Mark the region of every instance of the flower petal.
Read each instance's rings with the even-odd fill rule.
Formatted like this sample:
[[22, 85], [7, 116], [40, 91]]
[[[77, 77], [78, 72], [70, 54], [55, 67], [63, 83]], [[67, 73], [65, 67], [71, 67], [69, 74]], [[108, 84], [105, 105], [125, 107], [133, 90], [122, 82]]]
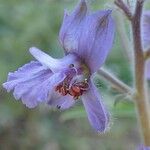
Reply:
[[92, 83], [91, 82], [91, 86], [89, 91], [82, 96], [82, 100], [85, 107], [86, 113], [87, 111], [88, 118], [93, 128], [97, 131], [102, 132], [106, 132], [104, 131], [108, 128], [109, 122], [109, 117], [108, 113], [101, 100], [102, 100], [101, 94], [100, 96], [94, 84]]
[[142, 39], [144, 48], [146, 49], [150, 47], [150, 37], [149, 39], [150, 35], [150, 11], [146, 11], [143, 13], [142, 26]]
[[87, 6], [85, 0], [81, 0], [79, 4], [75, 10], [74, 10], [69, 16], [65, 10], [63, 22], [60, 30], [59, 36], [60, 42], [64, 49], [67, 53], [71, 51], [69, 50], [74, 50], [78, 49], [78, 42], [82, 29], [85, 17], [86, 17], [87, 11]]
[[150, 147], [147, 147], [143, 145], [140, 145], [137, 150], [150, 150]]
[[[150, 37], [149, 39], [150, 35], [150, 11], [145, 11], [143, 14], [142, 23], [142, 27], [141, 25], [142, 31], [142, 39], [144, 50], [148, 50], [146, 49], [150, 48]], [[150, 79], [150, 60], [149, 58], [146, 62], [145, 77], [148, 79]]]
[[104, 62], [109, 52], [112, 47], [114, 36], [115, 31], [115, 27], [114, 22], [111, 16], [111, 10], [101, 11], [99, 11], [95, 13], [89, 14], [87, 12], [87, 8], [85, 0], [81, 1], [77, 8], [70, 16], [65, 13], [64, 18], [64, 20], [60, 31], [60, 35], [59, 35], [61, 43], [67, 53], [75, 53], [81, 57], [87, 64], [90, 68], [91, 72], [95, 72]]
[[48, 103], [48, 105], [50, 105], [52, 107], [63, 110], [66, 109], [67, 109], [71, 107], [75, 104], [75, 100], [73, 100], [73, 99], [70, 95], [62, 96], [57, 93], [58, 92], [53, 92], [53, 94], [51, 98]]
[[88, 16], [86, 19], [82, 33], [80, 37], [78, 51], [77, 53], [83, 58], [90, 68], [92, 72], [95, 72], [105, 61], [112, 47], [113, 42], [114, 38], [115, 28], [114, 22], [111, 16], [111, 10], [108, 10], [104, 11], [99, 11]]
[[[31, 90], [30, 93], [28, 89], [27, 93], [23, 94], [22, 97], [22, 101], [27, 107], [32, 108], [36, 106], [40, 103], [43, 102], [47, 102], [51, 96], [53, 88], [64, 79], [64, 76], [58, 73], [59, 74], [55, 74], [51, 76], [52, 77], [46, 79], [46, 76], [44, 76], [42, 77], [46, 80], [41, 81], [41, 83], [39, 82], [32, 86], [33, 87], [29, 89]], [[35, 103], [32, 103], [33, 102]]]
[[55, 59], [50, 56], [47, 54], [38, 49], [38, 48], [33, 47], [29, 49], [30, 53], [42, 64], [45, 66], [49, 67], [52, 71], [53, 72], [58, 72], [63, 69], [68, 68], [69, 65], [72, 64], [78, 60], [77, 56], [73, 55], [74, 54], [69, 54], [61, 59]]
[[146, 79], [150, 79], [150, 59], [148, 59], [145, 64], [146, 69], [145, 70], [145, 75]]
[[16, 99], [21, 99], [24, 105], [25, 104], [27, 107], [32, 108], [33, 108], [39, 104], [39, 103], [47, 101], [49, 99], [50, 93], [53, 87], [57, 84], [61, 82], [65, 78], [65, 74], [57, 73], [58, 74], [53, 74], [50, 69], [44, 66], [43, 66], [38, 62], [30, 62], [30, 63], [23, 66], [13, 73], [11, 73], [8, 75], [8, 79], [6, 83], [3, 84], [3, 87], [7, 89], [8, 92], [12, 90], [14, 90], [13, 94]]
[[14, 89], [14, 88], [18, 83], [23, 82], [27, 80], [29, 80], [33, 77], [31, 76], [34, 75], [35, 73], [35, 75], [45, 69], [47, 69], [47, 67], [42, 66], [39, 62], [35, 61], [31, 61], [30, 63], [26, 64], [22, 67], [21, 67], [16, 71], [12, 73], [11, 71], [8, 75], [7, 82], [3, 84], [4, 88], [8, 89], [7, 90], [7, 92], [9, 92]]

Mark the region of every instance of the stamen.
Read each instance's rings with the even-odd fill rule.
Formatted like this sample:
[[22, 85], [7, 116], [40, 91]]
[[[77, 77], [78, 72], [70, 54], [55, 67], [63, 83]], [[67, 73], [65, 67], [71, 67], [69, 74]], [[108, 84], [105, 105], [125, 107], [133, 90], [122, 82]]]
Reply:
[[80, 87], [76, 86], [72, 86], [72, 90], [76, 93], [80, 93], [81, 92]]
[[[74, 65], [75, 64], [70, 64], [69, 67], [70, 69], [66, 72], [67, 74], [66, 78], [58, 85], [56, 86], [55, 91], [59, 92], [62, 96], [66, 96], [67, 94], [72, 96], [74, 99], [75, 100], [79, 99], [82, 94], [86, 91], [88, 90], [89, 86], [88, 82], [89, 72], [86, 66], [84, 65], [82, 65], [82, 67], [77, 69]], [[75, 70], [76, 72], [76, 73], [74, 72]]]
[[60, 92], [63, 96], [67, 95], [68, 92], [67, 91], [65, 87], [61, 87], [61, 92]]
[[57, 104], [57, 109], [60, 109], [62, 107], [58, 105]]
[[76, 100], [79, 99], [79, 98], [83, 93], [84, 92], [88, 90], [89, 86], [88, 81], [80, 82], [79, 82], [72, 84], [70, 88], [68, 88], [69, 84], [68, 86], [65, 82], [64, 84], [65, 80], [64, 79], [63, 83], [59, 84], [55, 89], [57, 91], [63, 96], [67, 95], [68, 94], [72, 96], [74, 96], [72, 97]]
[[86, 79], [85, 77], [84, 82], [87, 83], [88, 81], [87, 77]]
[[69, 91], [69, 94], [74, 97], [75, 100], [79, 98], [83, 93], [84, 92], [89, 88], [89, 87], [88, 83], [82, 82], [77, 82], [79, 83], [74, 83], [71, 87]]
[[74, 64], [70, 64], [69, 67], [69, 68], [73, 68], [74, 66]]

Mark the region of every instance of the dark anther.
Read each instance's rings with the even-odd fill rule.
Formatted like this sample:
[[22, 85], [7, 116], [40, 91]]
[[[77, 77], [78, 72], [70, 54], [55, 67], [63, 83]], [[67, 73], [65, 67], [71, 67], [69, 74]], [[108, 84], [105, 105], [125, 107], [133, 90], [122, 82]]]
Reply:
[[70, 64], [69, 67], [72, 68], [74, 67], [74, 64]]
[[57, 109], [60, 109], [62, 107], [58, 105], [57, 104]]

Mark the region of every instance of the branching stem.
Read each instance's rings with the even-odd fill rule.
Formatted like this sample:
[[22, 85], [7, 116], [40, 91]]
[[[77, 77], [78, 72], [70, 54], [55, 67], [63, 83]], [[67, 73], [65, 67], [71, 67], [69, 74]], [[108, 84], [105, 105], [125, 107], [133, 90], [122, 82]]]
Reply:
[[137, 92], [136, 99], [136, 103], [139, 119], [141, 125], [141, 129], [143, 134], [144, 142], [145, 146], [150, 146], [150, 115], [148, 97], [147, 91], [147, 87], [144, 75], [145, 63], [144, 55], [142, 47], [141, 34], [141, 21], [142, 11], [144, 0], [137, 0], [135, 11], [132, 21], [131, 20], [133, 35], [134, 50], [135, 60], [135, 87]]
[[115, 2], [114, 2], [125, 14], [129, 20], [132, 20], [132, 14], [130, 10], [126, 4], [121, 0], [115, 0]]
[[[138, 118], [141, 126], [141, 130], [143, 135], [143, 138], [145, 146], [150, 146], [150, 105], [148, 99], [147, 87], [146, 80], [144, 74], [145, 70], [145, 55], [142, 48], [141, 31], [141, 19], [144, 0], [137, 0], [136, 5], [135, 12], [132, 17], [132, 19], [128, 19], [131, 21], [133, 38], [134, 52], [134, 61], [135, 67], [134, 65], [135, 71], [135, 88], [137, 93], [135, 97], [136, 107], [137, 105]], [[126, 8], [123, 7], [123, 6], [119, 6], [125, 13], [128, 18], [128, 13], [126, 13]], [[116, 0], [120, 2], [120, 1], [124, 2], [121, 0]], [[149, 55], [148, 52], [147, 55]], [[121, 3], [119, 4], [121, 5]]]
[[131, 88], [127, 85], [117, 78], [112, 74], [109, 72], [105, 70], [107, 69], [102, 68], [98, 70], [97, 73], [98, 74], [104, 78], [107, 82], [111, 83], [116, 90], [121, 93], [126, 93], [130, 95], [133, 95], [133, 92]]

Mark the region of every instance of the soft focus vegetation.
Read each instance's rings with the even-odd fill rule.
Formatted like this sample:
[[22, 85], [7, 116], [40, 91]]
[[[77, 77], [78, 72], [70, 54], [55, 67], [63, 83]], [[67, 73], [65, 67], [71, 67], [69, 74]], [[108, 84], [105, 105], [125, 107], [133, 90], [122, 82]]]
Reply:
[[[95, 83], [102, 93], [104, 101], [111, 113], [111, 119], [110, 130], [105, 134], [99, 134], [95, 133], [88, 122], [85, 112], [80, 102], [78, 102], [76, 106], [71, 109], [62, 112], [54, 110], [50, 110], [47, 106], [43, 105], [35, 109], [27, 109], [20, 101], [16, 101], [11, 94], [9, 94], [0, 86], [0, 150], [14, 150], [18, 149], [23, 150], [29, 149], [44, 150], [92, 150], [134, 150], [138, 143], [140, 143], [140, 136], [137, 124], [136, 115], [134, 108], [133, 103], [127, 100], [123, 101], [122, 97], [115, 91], [110, 88], [112, 87], [100, 78], [96, 78]], [[67, 7], [69, 11], [73, 9], [77, 2], [78, 1], [73, 0], [2, 0], [0, 2], [0, 85], [6, 81], [7, 75], [9, 71], [13, 71], [24, 64], [30, 61], [32, 57], [27, 50], [32, 46], [36, 46], [45, 51], [54, 57], [59, 57], [63, 56], [63, 51], [58, 41], [58, 34], [62, 19], [63, 19], [63, 10]], [[115, 75], [130, 85], [132, 85], [132, 75], [130, 69], [131, 69], [125, 55], [123, 48], [121, 47], [118, 35], [116, 33], [116, 37], [113, 49], [110, 54], [105, 65], [108, 69], [113, 71]], [[92, 10], [105, 8], [107, 7], [102, 0], [91, 0]], [[113, 105], [116, 99], [122, 100], [115, 106]]]

